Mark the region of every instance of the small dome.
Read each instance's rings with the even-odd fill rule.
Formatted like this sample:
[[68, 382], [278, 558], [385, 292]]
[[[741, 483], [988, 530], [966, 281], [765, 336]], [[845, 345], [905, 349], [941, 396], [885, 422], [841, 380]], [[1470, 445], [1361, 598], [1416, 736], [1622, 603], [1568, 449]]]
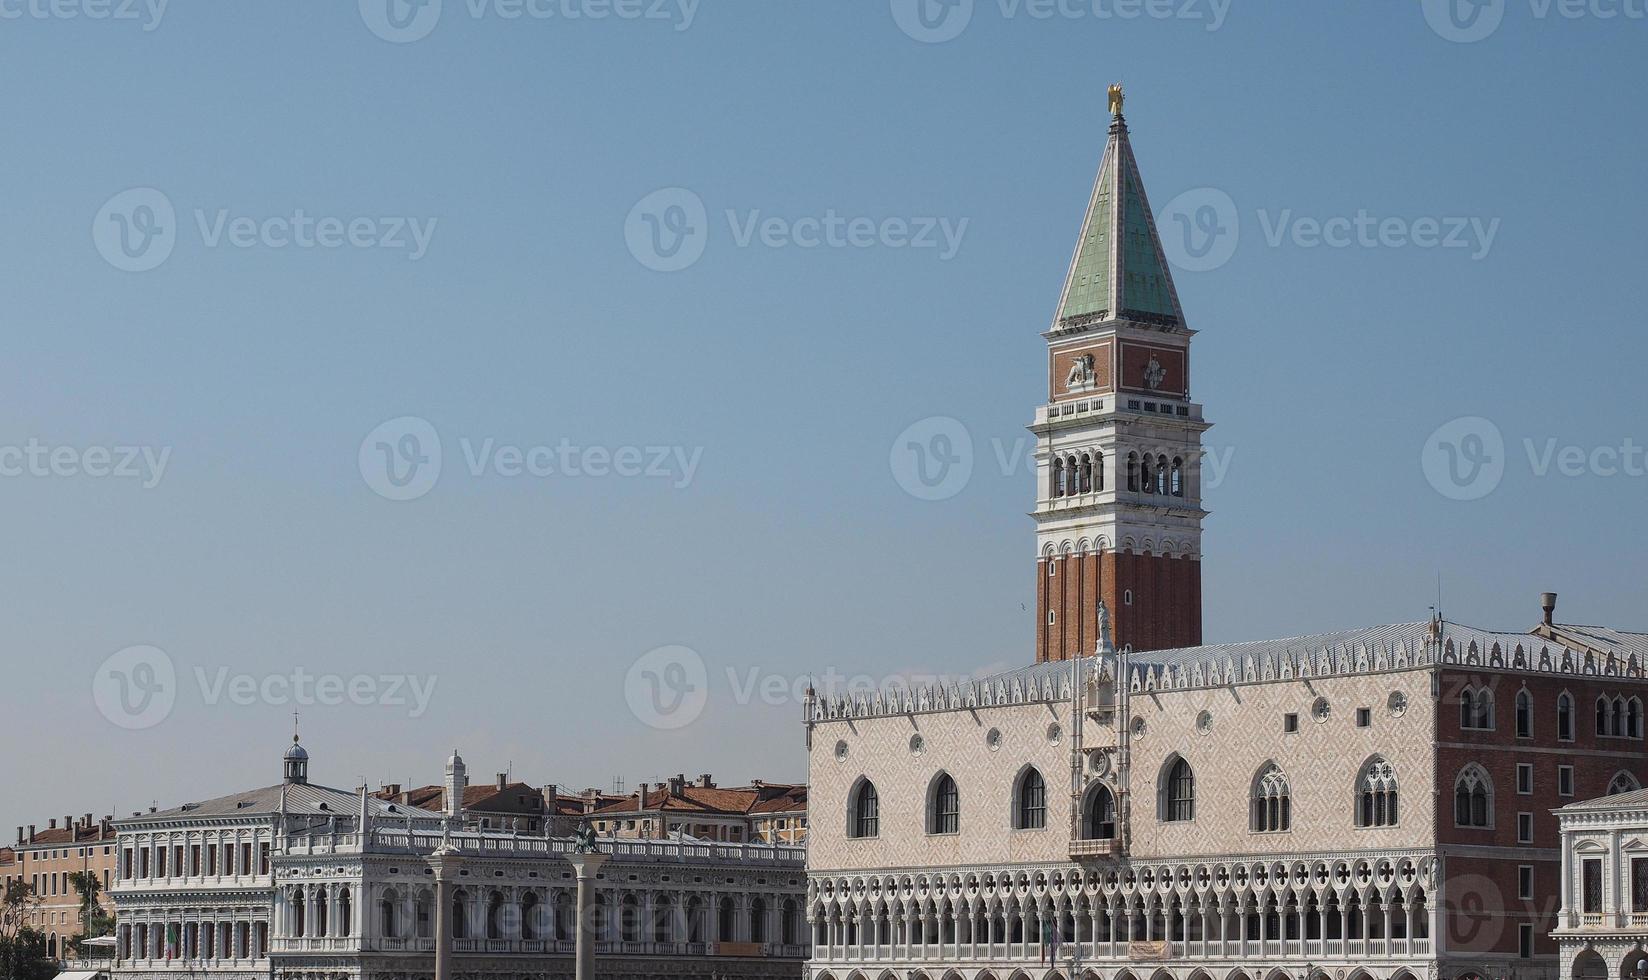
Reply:
[[464, 762], [455, 748], [447, 763], [448, 767], [455, 767], [464, 766]]
[[309, 756], [306, 750], [299, 744], [296, 736], [294, 736], [293, 744], [287, 749], [284, 755], [284, 759], [288, 761], [304, 761], [308, 760]]

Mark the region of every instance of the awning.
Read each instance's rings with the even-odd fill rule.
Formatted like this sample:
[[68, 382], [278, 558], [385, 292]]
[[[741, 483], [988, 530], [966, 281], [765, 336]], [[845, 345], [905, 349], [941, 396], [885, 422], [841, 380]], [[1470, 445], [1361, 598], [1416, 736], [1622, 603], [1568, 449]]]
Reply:
[[106, 975], [99, 971], [67, 971], [58, 974], [54, 980], [95, 980]]

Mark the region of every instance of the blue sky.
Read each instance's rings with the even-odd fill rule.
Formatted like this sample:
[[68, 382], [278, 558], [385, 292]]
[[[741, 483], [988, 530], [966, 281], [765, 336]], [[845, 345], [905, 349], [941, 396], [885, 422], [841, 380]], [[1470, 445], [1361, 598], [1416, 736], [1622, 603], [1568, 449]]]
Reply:
[[[1165, 6], [978, 2], [958, 36], [939, 42], [901, 29], [902, 2], [658, 5], [662, 18], [591, 17], [601, 0], [562, 0], [514, 20], [478, 0], [448, 0], [425, 38], [384, 41], [354, 3], [227, 4], [185, 0], [104, 20], [10, 0], [0, 6], [7, 192], [0, 199], [0, 444], [48, 461], [0, 478], [9, 560], [0, 571], [11, 727], [18, 734], [0, 826], [197, 799], [273, 782], [296, 708], [319, 782], [430, 782], [455, 744], [476, 770], [577, 787], [709, 771], [725, 782], [805, 777], [800, 707], [783, 692], [810, 674], [964, 673], [1030, 661], [1033, 541], [1025, 425], [1046, 391], [1043, 341], [1104, 140], [1106, 84], [1125, 81], [1134, 146], [1155, 207], [1209, 187], [1228, 198], [1241, 238], [1217, 269], [1176, 273], [1195, 341], [1195, 386], [1229, 473], [1208, 495], [1204, 582], [1208, 639], [1247, 639], [1426, 617], [1441, 575], [1449, 618], [1502, 629], [1532, 625], [1540, 590], [1561, 591], [1560, 618], [1641, 628], [1645, 476], [1608, 465], [1610, 450], [1644, 445], [1644, 126], [1633, 106], [1648, 36], [1641, 10], [1600, 0], [1572, 18], [1532, 0], [1483, 8], [1498, 29], [1468, 44], [1432, 27], [1421, 4]], [[949, 500], [917, 500], [894, 480], [888, 453], [901, 429], [935, 415], [960, 420], [975, 447], [973, 477]], [[443, 447], [440, 479], [414, 500], [389, 500], [362, 477], [362, 441], [388, 419], [422, 419]], [[1485, 418], [1503, 441], [1501, 481], [1477, 500], [1449, 499], [1420, 465], [1431, 433], [1460, 417]], [[675, 644], [694, 650], [708, 687], [692, 724], [658, 727], [632, 709], [640, 657]], [[176, 676], [161, 716], [124, 729], [108, 720], [107, 657], [149, 646]], [[703, 203], [702, 255], [670, 273], [633, 248], [640, 201], [673, 187], [665, 202]], [[663, 456], [654, 475], [472, 475], [466, 455], [564, 445], [581, 463]], [[127, 272], [107, 203], [150, 231], [147, 187], [174, 210], [164, 262]], [[1310, 221], [1394, 221], [1388, 243], [1313, 244]], [[293, 704], [296, 671], [364, 685], [335, 704]], [[802, 246], [829, 216], [874, 226], [865, 247]], [[298, 213], [357, 243], [285, 248]], [[1467, 229], [1464, 248], [1420, 246], [1426, 223]], [[950, 227], [953, 248], [907, 245], [897, 231]]]

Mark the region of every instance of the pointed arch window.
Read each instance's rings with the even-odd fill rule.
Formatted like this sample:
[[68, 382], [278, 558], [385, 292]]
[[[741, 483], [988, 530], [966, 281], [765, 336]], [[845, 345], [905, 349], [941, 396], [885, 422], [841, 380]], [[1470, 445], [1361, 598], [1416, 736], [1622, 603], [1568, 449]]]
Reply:
[[1384, 827], [1398, 825], [1398, 786], [1393, 767], [1381, 757], [1375, 756], [1364, 765], [1357, 779], [1356, 809], [1357, 825], [1363, 827]]
[[1455, 803], [1455, 824], [1459, 827], [1488, 829], [1492, 827], [1492, 790], [1490, 781], [1485, 771], [1480, 766], [1473, 763], [1462, 770], [1456, 781], [1454, 797]]
[[1025, 830], [1036, 830], [1045, 829], [1047, 822], [1047, 801], [1045, 781], [1038, 769], [1031, 767], [1022, 774], [1015, 788], [1014, 829]]
[[1627, 771], [1619, 771], [1611, 780], [1608, 789], [1607, 795], [1615, 795], [1620, 793], [1631, 792], [1641, 789], [1641, 784], [1633, 774]]
[[879, 800], [876, 789], [868, 780], [860, 780], [849, 798], [849, 837], [857, 839], [874, 838], [879, 835]]
[[1284, 773], [1275, 763], [1268, 763], [1256, 776], [1253, 784], [1250, 827], [1254, 832], [1267, 833], [1283, 832], [1291, 829], [1291, 809], [1290, 788]]
[[1160, 795], [1160, 819], [1164, 822], [1191, 821], [1194, 817], [1195, 793], [1193, 769], [1183, 757], [1175, 756], [1165, 768]]
[[1089, 791], [1084, 802], [1083, 817], [1083, 840], [1113, 840], [1116, 836], [1116, 807], [1114, 794], [1104, 783], [1098, 783]]
[[1566, 690], [1558, 698], [1556, 707], [1557, 711], [1557, 732], [1559, 741], [1574, 741], [1574, 702], [1572, 697]]
[[1518, 691], [1515, 700], [1515, 733], [1517, 738], [1532, 738], [1532, 712], [1531, 693], [1524, 688]]
[[1491, 692], [1485, 687], [1478, 687], [1467, 685], [1461, 692], [1459, 700], [1461, 729], [1486, 731], [1494, 729], [1493, 700]]
[[934, 781], [929, 794], [927, 833], [931, 835], [949, 835], [959, 833], [959, 792], [954, 780], [948, 773], [941, 773]]
[[1643, 704], [1640, 698], [1634, 696], [1626, 703], [1626, 737], [1637, 739], [1642, 739]]

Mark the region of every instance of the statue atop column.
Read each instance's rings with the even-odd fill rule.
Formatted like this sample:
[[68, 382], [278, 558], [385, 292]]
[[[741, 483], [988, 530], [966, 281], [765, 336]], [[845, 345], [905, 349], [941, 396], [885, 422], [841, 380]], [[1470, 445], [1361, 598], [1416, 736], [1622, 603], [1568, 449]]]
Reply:
[[573, 854], [598, 854], [595, 832], [593, 826], [586, 820], [581, 823], [574, 834]]

